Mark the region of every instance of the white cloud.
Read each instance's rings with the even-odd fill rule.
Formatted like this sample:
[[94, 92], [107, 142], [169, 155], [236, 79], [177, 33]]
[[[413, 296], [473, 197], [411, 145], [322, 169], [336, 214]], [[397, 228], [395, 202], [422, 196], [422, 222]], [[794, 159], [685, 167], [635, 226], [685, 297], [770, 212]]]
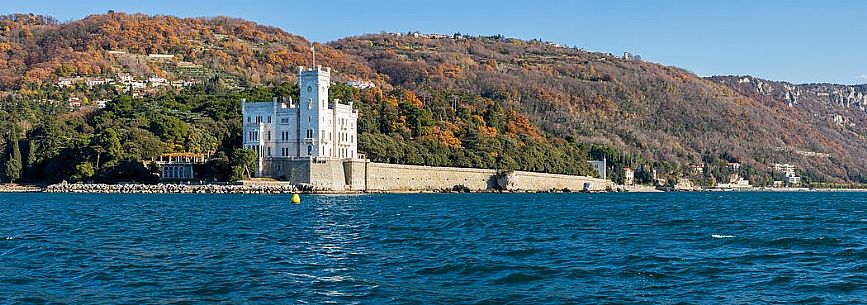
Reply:
[[858, 76], [857, 79], [865, 81], [867, 81], [867, 74], [862, 74]]

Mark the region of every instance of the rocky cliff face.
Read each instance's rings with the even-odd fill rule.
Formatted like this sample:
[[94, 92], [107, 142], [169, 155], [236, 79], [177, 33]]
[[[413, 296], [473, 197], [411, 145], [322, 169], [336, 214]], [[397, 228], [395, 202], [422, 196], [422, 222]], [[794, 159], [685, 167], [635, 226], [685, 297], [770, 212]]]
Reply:
[[826, 124], [844, 127], [863, 135], [867, 133], [867, 84], [855, 85], [820, 84], [793, 84], [785, 82], [777, 82], [746, 76], [715, 76], [708, 79], [726, 86], [744, 95], [767, 102], [784, 104], [789, 107], [798, 109], [806, 113], [814, 121], [818, 124]]

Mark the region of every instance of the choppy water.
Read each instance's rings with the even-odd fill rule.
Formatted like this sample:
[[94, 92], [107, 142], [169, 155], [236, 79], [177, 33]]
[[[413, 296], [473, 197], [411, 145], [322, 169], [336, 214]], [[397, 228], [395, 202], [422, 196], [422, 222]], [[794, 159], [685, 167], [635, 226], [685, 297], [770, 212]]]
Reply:
[[439, 303], [502, 303], [525, 304], [552, 303], [859, 303], [867, 300], [867, 193], [695, 193], [691, 194], [464, 194], [416, 195], [306, 196], [301, 206], [288, 204], [289, 196], [0, 194], [0, 303], [75, 303], [92, 304], [141, 303], [362, 303], [432, 304]]

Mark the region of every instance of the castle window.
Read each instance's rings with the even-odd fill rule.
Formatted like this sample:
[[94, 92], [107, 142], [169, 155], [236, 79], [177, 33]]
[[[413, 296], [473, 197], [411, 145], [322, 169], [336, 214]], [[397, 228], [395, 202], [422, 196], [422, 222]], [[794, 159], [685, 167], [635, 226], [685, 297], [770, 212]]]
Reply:
[[266, 137], [266, 141], [271, 141], [271, 131], [267, 131]]
[[312, 99], [308, 99], [307, 106], [308, 109], [312, 109]]
[[272, 123], [272, 117], [270, 116], [268, 116], [267, 121], [267, 123], [270, 123], [268, 124]]
[[271, 146], [267, 147], [267, 154], [270, 158], [271, 154], [271, 147], [269, 147]]
[[312, 155], [312, 146], [308, 145], [308, 155]]
[[249, 116], [247, 116], [247, 123], [250, 123], [251, 121], [251, 117]]

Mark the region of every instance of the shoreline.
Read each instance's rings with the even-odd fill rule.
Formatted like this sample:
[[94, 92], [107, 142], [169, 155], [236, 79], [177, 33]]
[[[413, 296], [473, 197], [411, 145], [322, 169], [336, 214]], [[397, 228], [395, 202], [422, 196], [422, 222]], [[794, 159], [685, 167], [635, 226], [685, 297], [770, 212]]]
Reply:
[[[33, 187], [30, 192], [53, 193], [107, 194], [297, 194], [349, 195], [358, 194], [427, 194], [450, 193], [577, 193], [581, 192], [554, 189], [545, 191], [533, 190], [511, 190], [507, 191], [456, 189], [452, 188], [442, 189], [412, 190], [316, 190], [302, 185], [280, 184], [167, 184], [77, 184], [61, 183], [40, 187]], [[583, 193], [603, 193], [607, 191], [591, 191]]]
[[[428, 194], [451, 193], [514, 193], [518, 194], [539, 193], [584, 193], [575, 191], [553, 190], [544, 191], [532, 190], [515, 190], [507, 191], [485, 190], [472, 190], [474, 191], [448, 189], [434, 190], [370, 190], [366, 191], [354, 190], [337, 191], [304, 189], [294, 185], [285, 184], [263, 185], [231, 184], [77, 184], [61, 183], [46, 186], [30, 185], [0, 185], [0, 193], [65, 193], [88, 194], [296, 194], [324, 194], [341, 195], [364, 194]], [[676, 190], [668, 192], [772, 192], [783, 193], [806, 192], [867, 192], [867, 189], [859, 189], [847, 188], [841, 189], [829, 188], [742, 188], [740, 189], [712, 189]], [[586, 193], [658, 193], [667, 192], [650, 187], [631, 188], [622, 188], [618, 187], [611, 191], [595, 191]]]

